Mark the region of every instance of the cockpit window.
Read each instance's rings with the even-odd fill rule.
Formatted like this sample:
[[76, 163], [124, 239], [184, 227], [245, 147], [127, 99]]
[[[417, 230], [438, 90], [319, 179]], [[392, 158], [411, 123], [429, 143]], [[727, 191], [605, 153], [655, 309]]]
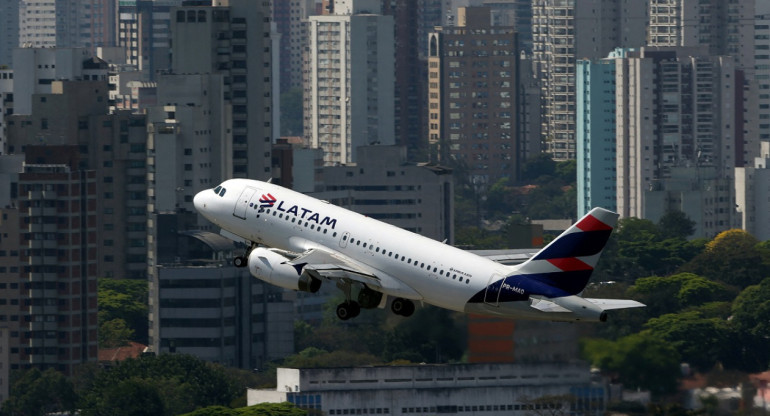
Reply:
[[222, 188], [221, 186], [216, 186], [218, 187], [214, 188], [214, 192], [218, 194], [219, 192]]
[[222, 188], [220, 192], [219, 191], [219, 196], [222, 197], [224, 196], [226, 192], [226, 188]]
[[214, 192], [220, 196], [221, 197], [223, 197], [225, 195], [226, 189], [220, 185], [215, 188], [214, 187]]

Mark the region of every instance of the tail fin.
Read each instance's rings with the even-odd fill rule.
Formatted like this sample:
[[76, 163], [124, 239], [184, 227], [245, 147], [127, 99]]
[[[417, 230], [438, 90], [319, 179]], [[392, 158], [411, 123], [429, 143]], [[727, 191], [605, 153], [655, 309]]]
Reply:
[[580, 293], [585, 287], [617, 221], [618, 214], [602, 208], [594, 208], [581, 219], [526, 262], [516, 267], [517, 272], [525, 276], [572, 295]]

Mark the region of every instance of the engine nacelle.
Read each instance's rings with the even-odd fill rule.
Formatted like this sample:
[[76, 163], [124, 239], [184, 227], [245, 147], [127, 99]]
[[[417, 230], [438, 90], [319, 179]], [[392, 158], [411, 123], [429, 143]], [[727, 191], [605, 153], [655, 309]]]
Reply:
[[248, 259], [248, 265], [250, 273], [254, 276], [268, 283], [287, 289], [303, 291], [314, 293], [320, 288], [321, 281], [303, 272], [301, 267], [296, 267], [288, 263], [289, 259], [275, 252], [265, 248], [261, 247], [252, 250]]

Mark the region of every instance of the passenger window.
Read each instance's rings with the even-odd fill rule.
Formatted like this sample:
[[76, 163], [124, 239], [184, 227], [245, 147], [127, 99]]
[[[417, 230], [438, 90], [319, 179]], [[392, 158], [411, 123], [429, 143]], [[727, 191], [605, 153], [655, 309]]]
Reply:
[[347, 235], [343, 235], [343, 236], [342, 240], [345, 241], [347, 240]]
[[336, 237], [337, 233], [335, 231], [333, 234], [333, 237]]

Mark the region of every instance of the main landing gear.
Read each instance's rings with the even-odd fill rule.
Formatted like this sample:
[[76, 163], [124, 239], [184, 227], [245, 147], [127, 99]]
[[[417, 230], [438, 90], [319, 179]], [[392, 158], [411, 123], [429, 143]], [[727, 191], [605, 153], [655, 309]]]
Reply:
[[[379, 305], [383, 297], [382, 293], [371, 289], [365, 286], [347, 279], [342, 279], [337, 282], [337, 287], [342, 290], [345, 295], [345, 302], [338, 305], [336, 311], [337, 317], [341, 320], [347, 320], [355, 317], [360, 314], [361, 309], [374, 309]], [[353, 300], [353, 288], [354, 284], [358, 289], [357, 300]]]
[[350, 302], [345, 302], [338, 305], [336, 311], [337, 317], [341, 320], [347, 320], [355, 317], [359, 315], [361, 308], [358, 302], [352, 301], [348, 301]]
[[254, 242], [251, 242], [251, 244], [249, 248], [243, 256], [238, 256], [233, 259], [233, 265], [238, 268], [248, 267], [248, 259], [250, 254], [252, 250], [258, 246], [258, 244]]
[[394, 314], [402, 316], [407, 317], [411, 316], [415, 311], [415, 307], [414, 303], [410, 300], [402, 298], [397, 298], [392, 301], [391, 306], [391, 310]]

